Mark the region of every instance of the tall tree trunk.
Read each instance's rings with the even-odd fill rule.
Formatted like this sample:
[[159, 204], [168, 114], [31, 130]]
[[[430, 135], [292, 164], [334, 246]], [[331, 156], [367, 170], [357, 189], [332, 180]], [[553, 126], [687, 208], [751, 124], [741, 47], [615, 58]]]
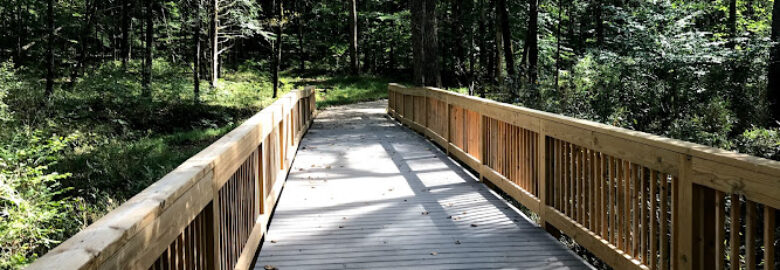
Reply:
[[25, 23], [23, 14], [25, 13], [22, 8], [23, 5], [16, 0], [16, 27], [15, 31], [16, 39], [16, 46], [14, 63], [17, 68], [22, 66], [24, 62], [23, 61], [24, 50], [23, 46], [25, 33], [24, 32]]
[[[502, 29], [501, 23], [498, 21], [500, 16], [496, 12], [496, 22], [494, 23], [496, 32], [495, 33], [494, 41], [495, 45], [494, 58], [495, 60], [493, 68], [493, 72], [497, 81], [499, 85], [503, 84], [504, 80], [502, 67], [503, 61], [503, 37], [501, 27]], [[497, 7], [495, 11], [498, 11]]]
[[425, 49], [424, 45], [425, 25], [425, 0], [411, 0], [411, 4], [410, 6], [412, 18], [412, 25], [411, 23], [413, 50], [413, 62], [414, 74], [413, 79], [415, 84], [419, 86], [425, 85], [425, 74], [424, 70], [425, 66]]
[[201, 0], [194, 0], [194, 16], [195, 22], [193, 33], [193, 88], [194, 100], [197, 104], [200, 100], [200, 66], [201, 48], [200, 44], [201, 24], [200, 10]]
[[436, 6], [437, 0], [425, 0], [425, 13], [424, 38], [425, 62], [426, 66], [425, 70], [427, 74], [425, 76], [426, 84], [441, 87], [442, 85], [440, 70], [438, 47], [437, 20]]
[[283, 0], [275, 0], [275, 10], [277, 18], [276, 37], [274, 48], [273, 65], [272, 75], [273, 85], [273, 98], [276, 98], [278, 95], [280, 66], [282, 58], [282, 48], [283, 22], [282, 24], [283, 16]]
[[211, 88], [216, 87], [216, 83], [218, 79], [219, 71], [219, 11], [219, 0], [212, 0], [211, 3], [212, 12], [211, 17], [210, 31], [211, 37], [210, 41], [211, 53], [211, 60], [210, 81], [209, 83]]
[[357, 12], [357, 0], [351, 0], [350, 15], [350, 51], [351, 71], [353, 75], [359, 75], [358, 45]]
[[772, 115], [774, 119], [773, 124], [776, 125], [780, 125], [777, 121], [780, 121], [780, 1], [775, 0], [773, 6], [771, 36], [771, 41], [774, 42], [770, 51], [770, 57], [768, 71], [768, 88], [767, 90], [771, 108]]
[[532, 96], [536, 98], [536, 88], [538, 77], [538, 28], [538, 0], [529, 0], [529, 16], [528, 29], [527, 42], [529, 47], [528, 62], [529, 62], [528, 69], [528, 82], [530, 86]]
[[563, 0], [558, 0], [558, 20], [556, 32], [556, 46], [557, 44], [556, 53], [556, 64], [555, 68], [556, 68], [554, 76], [555, 76], [555, 89], [560, 93], [559, 79], [561, 67], [561, 30], [562, 20]]
[[97, 10], [97, 1], [85, 1], [85, 15], [87, 16], [79, 37], [79, 51], [77, 59], [73, 66], [71, 70], [70, 80], [67, 87], [72, 87], [75, 83], [78, 77], [81, 70], [84, 66], [87, 59], [88, 49], [87, 45], [91, 30], [93, 25], [95, 21], [94, 17]]
[[152, 64], [153, 60], [152, 56], [154, 28], [153, 15], [153, 0], [146, 0], [146, 18], [145, 49], [145, 56], [143, 78], [142, 84], [143, 86], [143, 91], [142, 93], [144, 97], [151, 97]]
[[306, 5], [305, 0], [296, 0], [298, 15], [296, 19], [297, 25], [298, 42], [299, 62], [299, 72], [303, 72], [305, 69], [305, 63], [306, 57], [304, 47], [304, 41], [303, 22], [302, 17], [305, 12]]
[[55, 42], [54, 17], [54, 0], [48, 0], [47, 7], [47, 28], [48, 40], [46, 57], [47, 65], [46, 83], [45, 96], [48, 97], [53, 93], [54, 69], [54, 51], [53, 53]]
[[596, 28], [595, 30], [596, 34], [597, 46], [601, 48], [604, 44], [604, 34], [603, 11], [603, 0], [599, 0], [596, 4], [595, 11]]
[[735, 40], [737, 36], [737, 31], [736, 27], [737, 21], [736, 15], [737, 17], [737, 0], [729, 0], [729, 15], [728, 20], [729, 36], [729, 40], [727, 44], [728, 48], [734, 48], [735, 44]]
[[[487, 39], [483, 37], [484, 38], [480, 38], [479, 44], [480, 54], [480, 69], [484, 70], [490, 67], [488, 58], [489, 58], [487, 46]], [[479, 22], [478, 31], [481, 36], [487, 33], [485, 10], [484, 2], [487, 0], [478, 0], [479, 18]], [[485, 87], [480, 87], [479, 96], [483, 98], [485, 97]]]
[[499, 18], [503, 42], [503, 47], [506, 64], [506, 69], [509, 76], [515, 75], [515, 67], [514, 54], [512, 44], [511, 30], [508, 17], [508, 11], [506, 3], [506, 0], [497, 0], [497, 14]]
[[130, 19], [131, 21], [130, 15], [132, 4], [131, 0], [123, 0], [121, 9], [122, 14], [121, 33], [122, 37], [121, 52], [122, 64], [122, 68], [125, 69], [130, 57]]

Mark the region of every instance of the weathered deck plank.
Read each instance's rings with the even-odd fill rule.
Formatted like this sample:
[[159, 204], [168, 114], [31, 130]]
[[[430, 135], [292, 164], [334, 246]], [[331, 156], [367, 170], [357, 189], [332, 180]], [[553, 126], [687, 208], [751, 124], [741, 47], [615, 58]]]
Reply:
[[340, 107], [321, 112], [308, 134], [304, 138], [257, 259], [255, 269], [262, 269], [267, 265], [282, 269], [422, 269], [575, 269], [590, 268], [581, 259], [531, 222], [422, 137], [385, 117], [386, 102], [381, 101]]

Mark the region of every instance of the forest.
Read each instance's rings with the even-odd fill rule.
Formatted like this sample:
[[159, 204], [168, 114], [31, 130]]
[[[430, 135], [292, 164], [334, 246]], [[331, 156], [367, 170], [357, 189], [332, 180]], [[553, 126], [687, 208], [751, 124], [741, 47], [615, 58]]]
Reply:
[[0, 269], [20, 269], [155, 181], [287, 91], [307, 84], [328, 90], [318, 94], [318, 107], [387, 98], [387, 82], [433, 86], [461, 93], [768, 158], [780, 161], [780, 19], [780, 8], [774, 0], [444, 0], [320, 0], [6, 0], [0, 2], [0, 220]]

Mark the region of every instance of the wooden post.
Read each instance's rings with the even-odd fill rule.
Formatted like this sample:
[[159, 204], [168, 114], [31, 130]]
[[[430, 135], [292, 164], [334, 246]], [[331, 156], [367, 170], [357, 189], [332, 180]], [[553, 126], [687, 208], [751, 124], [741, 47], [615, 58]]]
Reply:
[[446, 133], [444, 137], [446, 141], [446, 146], [444, 147], [448, 156], [450, 154], [449, 147], [449, 143], [451, 142], [450, 137], [450, 107], [449, 96], [446, 96], [443, 101], [444, 101], [446, 105], [446, 109], [445, 116], [446, 117], [445, 126]]
[[546, 213], [547, 206], [550, 205], [547, 188], [548, 186], [548, 179], [550, 179], [548, 172], [548, 146], [546, 142], [547, 137], [544, 131], [544, 121], [539, 120], [539, 130], [537, 136], [537, 160], [538, 158], [537, 167], [538, 165], [537, 172], [538, 194], [540, 200], [539, 211], [539, 225], [543, 227], [547, 231], [556, 236], [560, 233], [550, 224], [547, 222]]
[[220, 217], [219, 188], [216, 184], [216, 182], [212, 185], [213, 189], [213, 200], [211, 205], [212, 207], [212, 219], [211, 224], [212, 234], [210, 243], [213, 244], [212, 257], [213, 269], [217, 270], [221, 269], [221, 261], [220, 237], [220, 230], [221, 226], [220, 221]]
[[[696, 264], [694, 261], [693, 250], [695, 239], [694, 233], [697, 228], [697, 213], [694, 211], [694, 204], [697, 200], [694, 196], [692, 178], [691, 155], [681, 154], [678, 159], [680, 165], [678, 175], [673, 184], [673, 190], [674, 194], [672, 206], [672, 244], [671, 262], [673, 269], [693, 269]], [[696, 209], [696, 211], [701, 211], [701, 209]]]
[[480, 113], [480, 130], [479, 135], [480, 133], [479, 144], [480, 154], [479, 158], [480, 162], [480, 168], [475, 168], [479, 173], [480, 177], [479, 180], [484, 183], [484, 168], [486, 163], [485, 161], [487, 129], [486, 122], [486, 117]]

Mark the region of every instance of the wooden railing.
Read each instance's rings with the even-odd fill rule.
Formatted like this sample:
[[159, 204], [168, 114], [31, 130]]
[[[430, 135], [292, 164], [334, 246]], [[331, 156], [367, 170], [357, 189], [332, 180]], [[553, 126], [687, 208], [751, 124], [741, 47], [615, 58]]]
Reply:
[[392, 83], [389, 87], [389, 114], [446, 149], [448, 153], [470, 167], [487, 180], [538, 215], [542, 226], [553, 232], [563, 232], [604, 262], [616, 269], [775, 269], [776, 237], [776, 212], [780, 205], [780, 162], [773, 161], [667, 138], [430, 88], [408, 88]]
[[287, 94], [199, 153], [186, 161], [173, 171], [93, 224], [58, 246], [32, 264], [28, 269], [249, 269], [260, 241], [266, 230], [270, 215], [276, 202], [301, 138], [308, 129], [316, 111], [314, 89], [309, 87]]

